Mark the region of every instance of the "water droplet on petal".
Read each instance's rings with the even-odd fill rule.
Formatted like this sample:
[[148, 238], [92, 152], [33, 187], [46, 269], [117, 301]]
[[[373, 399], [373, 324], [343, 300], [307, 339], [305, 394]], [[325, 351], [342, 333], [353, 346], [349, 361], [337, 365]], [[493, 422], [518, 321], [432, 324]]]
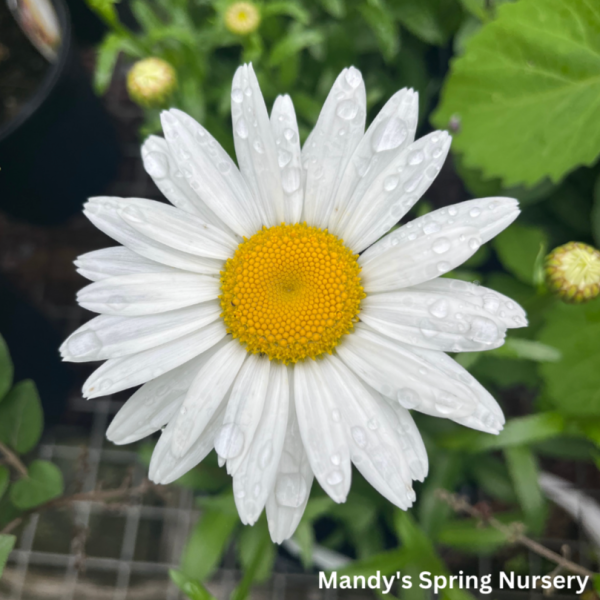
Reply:
[[481, 213], [481, 211], [479, 208], [475, 207], [476, 208], [472, 208], [469, 212], [469, 216], [473, 218], [474, 218], [478, 217]]
[[114, 310], [121, 310], [125, 307], [127, 303], [124, 297], [119, 295], [114, 295], [109, 297], [107, 301], [107, 305]]
[[341, 458], [339, 454], [333, 454], [330, 458], [331, 461], [334, 465], [339, 466], [341, 463]]
[[256, 483], [253, 488], [253, 492], [254, 498], [258, 498], [261, 492], [261, 485], [258, 483]]
[[448, 214], [451, 216], [456, 216], [458, 213], [458, 209], [454, 206], [449, 206], [448, 209]]
[[248, 126], [246, 121], [242, 116], [237, 122], [235, 128], [236, 133], [238, 134], [240, 138], [245, 139], [247, 138], [249, 133], [248, 128]]
[[341, 471], [337, 470], [333, 470], [328, 474], [326, 478], [326, 482], [330, 485], [337, 485], [343, 481], [343, 475]]
[[272, 459], [273, 455], [273, 450], [271, 441], [267, 441], [264, 445], [259, 454], [258, 461], [259, 467], [264, 470], [270, 463]]
[[443, 237], [439, 238], [433, 243], [432, 248], [433, 251], [438, 254], [442, 254], [446, 252], [451, 248], [451, 244], [449, 239]]
[[362, 80], [362, 76], [359, 70], [354, 67], [351, 67], [346, 71], [345, 78], [348, 84], [353, 88], [355, 88], [359, 86]]
[[423, 232], [427, 235], [438, 232], [441, 230], [441, 226], [438, 222], [434, 221], [430, 221], [423, 226]]
[[500, 336], [499, 330], [495, 322], [490, 319], [483, 317], [476, 317], [471, 321], [470, 334], [469, 336], [472, 340], [483, 344], [490, 345], [496, 342]]
[[371, 139], [371, 144], [373, 151], [378, 152], [394, 149], [401, 145], [406, 140], [408, 133], [404, 121], [395, 116], [381, 121], [376, 127]]
[[450, 263], [444, 261], [437, 263], [437, 268], [438, 272], [443, 273], [448, 272], [451, 268], [451, 267]]
[[296, 136], [295, 132], [291, 129], [290, 128], [286, 128], [283, 133], [284, 137], [290, 142], [296, 141], [295, 140]]
[[368, 442], [367, 435], [365, 431], [362, 427], [356, 426], [351, 428], [351, 434], [354, 441], [359, 448], [365, 448]]
[[413, 409], [420, 404], [420, 399], [416, 391], [412, 389], [408, 388], [403, 388], [398, 391], [396, 396], [398, 401], [404, 408], [409, 409]]
[[168, 161], [166, 155], [161, 152], [149, 152], [143, 159], [144, 168], [149, 175], [154, 178], [159, 179], [166, 177], [168, 174]]
[[264, 148], [262, 142], [259, 140], [255, 140], [254, 144], [253, 142], [253, 147], [257, 153], [262, 154], [264, 153]]
[[286, 167], [281, 173], [281, 178], [282, 186], [285, 192], [289, 194], [294, 192], [299, 189], [301, 181], [301, 174], [299, 168], [290, 167]]
[[422, 163], [425, 157], [425, 156], [422, 150], [417, 150], [413, 152], [408, 156], [408, 164], [414, 166], [418, 165]]
[[442, 392], [436, 399], [435, 404], [437, 411], [443, 415], [448, 415], [453, 413], [460, 408], [461, 404], [458, 398], [450, 394]]
[[237, 103], [241, 103], [243, 100], [243, 93], [241, 89], [239, 88], [233, 88], [231, 93], [231, 97], [233, 101]]
[[215, 449], [220, 456], [227, 459], [237, 457], [241, 452], [244, 445], [244, 435], [238, 425], [234, 423], [228, 423], [223, 426], [217, 435], [214, 443]]
[[338, 409], [334, 409], [331, 414], [332, 420], [337, 423], [341, 421], [341, 415], [339, 410]]
[[307, 492], [307, 486], [305, 481], [299, 473], [285, 474], [279, 476], [275, 488], [275, 494], [278, 504], [285, 507], [297, 508], [301, 506], [306, 498]]
[[429, 308], [429, 312], [434, 316], [438, 318], [445, 318], [448, 314], [449, 308], [449, 304], [447, 300], [443, 298], [433, 303]]
[[279, 150], [278, 155], [278, 163], [280, 168], [282, 168], [286, 166], [290, 161], [292, 157], [292, 154], [284, 150]]
[[399, 178], [395, 176], [389, 176], [384, 180], [383, 185], [384, 190], [389, 191], [387, 192], [392, 191], [397, 187], [399, 180]]
[[345, 120], [350, 120], [354, 118], [358, 112], [358, 105], [355, 101], [351, 100], [344, 100], [338, 105], [336, 113], [341, 118]]
[[480, 243], [478, 239], [476, 238], [471, 238], [468, 243], [469, 247], [472, 251], [475, 251], [479, 249], [480, 245]]
[[369, 420], [367, 424], [369, 429], [373, 430], [377, 430], [378, 426], [379, 426], [378, 421], [374, 418], [373, 418]]

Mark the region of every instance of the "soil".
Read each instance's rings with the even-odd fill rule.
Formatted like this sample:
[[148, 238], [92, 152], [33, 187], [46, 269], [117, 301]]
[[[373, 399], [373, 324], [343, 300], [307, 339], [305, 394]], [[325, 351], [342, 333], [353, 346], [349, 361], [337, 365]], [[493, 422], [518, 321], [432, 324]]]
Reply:
[[50, 63], [46, 60], [32, 44], [20, 28], [8, 8], [5, 0], [0, 0], [0, 127], [17, 115], [30, 98], [34, 95], [45, 74], [50, 67]]

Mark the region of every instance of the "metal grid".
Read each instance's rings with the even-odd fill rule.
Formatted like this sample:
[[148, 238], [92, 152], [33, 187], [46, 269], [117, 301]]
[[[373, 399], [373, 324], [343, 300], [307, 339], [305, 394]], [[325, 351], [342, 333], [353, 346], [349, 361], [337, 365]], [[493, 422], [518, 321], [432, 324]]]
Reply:
[[[92, 502], [78, 502], [67, 515], [51, 512], [33, 516], [21, 532], [0, 585], [0, 596], [9, 600], [88, 600], [154, 600], [175, 600], [182, 597], [168, 578], [168, 568], [177, 567], [182, 549], [198, 514], [190, 491], [171, 488], [170, 497], [131, 502], [116, 509]], [[81, 458], [81, 442], [87, 446], [87, 465], [81, 491], [92, 491], [103, 481], [133, 467], [133, 486], [142, 480], [146, 469], [139, 464], [135, 448], [118, 449], [105, 442], [104, 434], [111, 417], [123, 403], [117, 397], [85, 402], [77, 392], [70, 400], [70, 414], [78, 425], [59, 427], [47, 433], [39, 449], [39, 457], [56, 461], [62, 469], [68, 482]], [[157, 197], [156, 189], [144, 172], [135, 135], [141, 113], [127, 101], [123, 86], [124, 70], [122, 66], [107, 98], [107, 108], [115, 118], [123, 138], [123, 170], [109, 193], [120, 196]], [[303, 575], [291, 560], [279, 556], [272, 581], [253, 592], [253, 598], [271, 598], [275, 600], [354, 598], [373, 598], [370, 592], [319, 590], [316, 575]], [[74, 304], [73, 294], [65, 296], [64, 289], [55, 299], [50, 275], [55, 269], [40, 269], [39, 276], [21, 286], [64, 335], [68, 335], [91, 316]], [[33, 253], [45, 251], [30, 243], [27, 231], [20, 231], [15, 239], [21, 245], [0, 247], [0, 265], [19, 284], [19, 265]], [[558, 552], [565, 542], [571, 547], [574, 558], [589, 567], [593, 559], [590, 546], [580, 526], [574, 524], [572, 538], [554, 537], [540, 541]], [[241, 576], [230, 551], [209, 587], [217, 597], [226, 598]], [[586, 465], [562, 462], [557, 471], [564, 476], [576, 468], [576, 484], [590, 495], [598, 497], [598, 481], [592, 482]], [[84, 219], [74, 220], [79, 240], [85, 239], [76, 254], [108, 245]], [[481, 556], [475, 561], [480, 575], [501, 570], [497, 557]], [[542, 597], [539, 592], [495, 591], [493, 598], [511, 600]], [[541, 574], [542, 562], [536, 555], [529, 553], [530, 574]], [[59, 282], [66, 290], [76, 290], [84, 282], [74, 274], [67, 283]], [[90, 533], [83, 551], [81, 531]], [[84, 375], [92, 368], [77, 365]]]

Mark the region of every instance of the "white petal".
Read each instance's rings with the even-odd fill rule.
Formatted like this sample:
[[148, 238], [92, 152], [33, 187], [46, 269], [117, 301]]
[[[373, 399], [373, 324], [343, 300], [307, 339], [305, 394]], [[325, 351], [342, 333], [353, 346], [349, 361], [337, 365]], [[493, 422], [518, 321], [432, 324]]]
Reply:
[[343, 400], [342, 410], [328, 418], [341, 419], [348, 444], [351, 450], [352, 461], [367, 480], [383, 495], [396, 505], [405, 509], [411, 505], [413, 496], [411, 472], [397, 433], [391, 425], [388, 412], [383, 404], [376, 401], [355, 376], [337, 357], [325, 355], [318, 365], [334, 396]]
[[177, 457], [183, 457], [194, 444], [212, 418], [234, 381], [242, 365], [248, 354], [238, 340], [232, 340], [210, 359], [198, 373], [189, 390], [179, 414], [176, 418], [172, 447], [172, 453]]
[[161, 118], [163, 129], [172, 155], [175, 159], [182, 174], [189, 181], [189, 185], [209, 208], [232, 230], [240, 236], [252, 236], [262, 225], [255, 201], [247, 184], [234, 162], [213, 137], [195, 120], [179, 110], [173, 109], [162, 113]]
[[469, 391], [476, 399], [477, 403], [474, 412], [468, 415], [443, 415], [465, 426], [489, 433], [496, 434], [502, 429], [505, 421], [503, 413], [497, 402], [485, 388], [469, 373], [452, 358], [441, 352], [415, 347], [411, 347], [412, 351], [423, 360], [434, 370], [468, 387]]
[[282, 183], [278, 164], [277, 151], [266, 107], [259, 84], [251, 64], [240, 66], [237, 70], [232, 81], [231, 105], [233, 132], [236, 154], [240, 170], [247, 182], [257, 203], [262, 224], [269, 226], [279, 225], [284, 220]]
[[519, 328], [527, 325], [526, 311], [513, 300], [491, 289], [475, 284], [449, 278], [438, 278], [421, 284], [410, 289], [452, 296], [479, 307], [503, 323], [506, 328]]
[[218, 275], [223, 262], [213, 259], [200, 257], [168, 247], [141, 234], [125, 222], [119, 214], [119, 210], [131, 204], [135, 204], [137, 199], [129, 199], [106, 197], [91, 198], [84, 206], [84, 213], [95, 226], [106, 234], [136, 253], [146, 258], [175, 268], [198, 273], [208, 273]]
[[218, 456], [227, 459], [227, 470], [229, 474], [234, 474], [251, 446], [254, 435], [262, 414], [269, 380], [270, 360], [265, 356], [249, 355], [240, 370], [234, 382], [222, 427], [217, 437], [215, 446]]
[[258, 519], [274, 486], [284, 444], [288, 419], [288, 415], [290, 384], [288, 380], [287, 369], [282, 363], [272, 362], [269, 375], [269, 383], [260, 421], [246, 455], [234, 476], [233, 486], [236, 505], [243, 524], [253, 524]]
[[79, 256], [73, 263], [78, 267], [77, 272], [91, 281], [96, 281], [115, 276], [143, 273], [157, 272], [166, 273], [183, 272], [166, 265], [145, 258], [123, 246], [117, 246], [93, 251]]
[[340, 226], [339, 234], [354, 252], [362, 251], [377, 240], [402, 218], [427, 190], [441, 169], [450, 147], [451, 137], [445, 132], [436, 131], [416, 141], [397, 155], [382, 169], [366, 175], [364, 180], [354, 191], [351, 201], [351, 205], [343, 215], [346, 219]]
[[434, 278], [461, 264], [477, 250], [481, 244], [486, 242], [514, 221], [520, 212], [516, 200], [508, 198], [490, 198], [469, 201], [436, 210], [414, 220], [387, 235], [364, 252], [359, 261], [364, 268], [363, 276], [370, 281], [367, 291], [382, 291], [414, 285]]
[[156, 315], [133, 317], [102, 315], [93, 319], [74, 332], [62, 345], [60, 350], [64, 360], [78, 362], [116, 358], [145, 350], [173, 340], [204, 327], [219, 318], [221, 308], [218, 300], [211, 301]]
[[290, 383], [290, 391], [289, 414], [283, 449], [277, 469], [277, 473], [274, 486], [267, 500], [266, 509], [268, 525], [271, 537], [274, 542], [280, 544], [293, 535], [304, 513], [309, 498], [314, 476], [301, 438], [296, 414], [294, 398], [293, 372], [292, 368], [288, 368]]
[[159, 202], [149, 201], [141, 201], [135, 204], [131, 204], [119, 211], [120, 216], [133, 228], [145, 236], [169, 247], [201, 257], [225, 260], [231, 257], [242, 239], [234, 238], [222, 230], [205, 222], [200, 218]]
[[215, 299], [219, 296], [219, 280], [211, 276], [188, 273], [149, 273], [114, 277], [95, 282], [83, 288], [78, 292], [77, 299], [81, 306], [95, 312], [123, 316], [138, 316], [164, 312]]
[[141, 152], [145, 170], [152, 178], [159, 189], [172, 204], [187, 213], [197, 215], [205, 221], [226, 231], [231, 232], [225, 224], [200, 198], [197, 192], [190, 187], [188, 179], [184, 177], [171, 153], [165, 139], [155, 136], [151, 136], [144, 142]]
[[439, 293], [422, 290], [416, 286], [399, 291], [368, 295], [361, 303], [360, 319], [376, 331], [405, 343], [436, 350], [456, 352], [465, 352], [487, 350], [499, 347], [504, 343], [506, 327], [502, 319], [491, 314], [480, 307], [450, 293]]
[[352, 67], [343, 70], [334, 83], [322, 109], [315, 127], [304, 144], [302, 151], [302, 160], [305, 180], [304, 195], [303, 219], [311, 226], [326, 228], [332, 211], [336, 191], [349, 160], [363, 136], [366, 116], [366, 93], [361, 74], [357, 69]]
[[421, 352], [435, 352], [406, 345], [371, 331], [363, 324], [359, 323], [352, 334], [344, 337], [342, 342], [336, 349], [337, 353], [351, 370], [377, 391], [387, 397], [395, 399], [406, 408], [413, 409], [438, 417], [456, 419], [474, 414], [479, 403], [477, 395], [471, 386], [422, 357]]
[[334, 201], [334, 209], [329, 222], [329, 230], [340, 237], [352, 213], [360, 203], [360, 198], [382, 171], [408, 146], [413, 143], [418, 119], [418, 94], [411, 89], [406, 88], [397, 92], [384, 106], [375, 118], [362, 138], [346, 168]]
[[350, 488], [351, 476], [350, 452], [343, 422], [337, 417], [345, 407], [346, 399], [334, 396], [329, 387], [320, 362], [305, 361], [296, 363], [294, 370], [295, 403], [299, 426], [304, 446], [314, 473], [324, 491], [336, 502], [344, 502]]
[[197, 465], [208, 455], [213, 448], [216, 434], [221, 425], [226, 405], [226, 398], [224, 398], [202, 432], [186, 453], [182, 456], [177, 456], [172, 453], [173, 438], [176, 433], [175, 421], [171, 421], [164, 430], [153, 452], [149, 469], [149, 479], [158, 484], [166, 485], [175, 481]]
[[296, 116], [292, 100], [287, 94], [276, 98], [271, 115], [271, 126], [276, 145], [278, 166], [280, 170], [281, 183], [283, 192], [283, 216], [286, 223], [291, 224], [300, 222], [302, 212], [304, 191], [302, 184], [302, 165], [299, 133]]
[[119, 391], [145, 383], [150, 380], [156, 378], [188, 361], [213, 346], [227, 334], [222, 322], [218, 321], [199, 330], [178, 339], [127, 357], [111, 359], [107, 361], [92, 374], [83, 385], [83, 394], [87, 399], [115, 393]]
[[150, 435], [164, 426], [172, 419], [180, 407], [193, 380], [200, 369], [227, 341], [223, 339], [205, 352], [180, 366], [145, 384], [128, 399], [118, 412], [112, 421], [106, 433], [107, 439], [118, 445], [131, 443]]

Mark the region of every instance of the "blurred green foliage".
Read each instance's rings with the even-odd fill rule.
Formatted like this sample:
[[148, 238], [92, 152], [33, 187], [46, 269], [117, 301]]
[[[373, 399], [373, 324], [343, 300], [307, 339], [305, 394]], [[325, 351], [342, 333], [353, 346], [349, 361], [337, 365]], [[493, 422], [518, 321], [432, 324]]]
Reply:
[[[354, 64], [364, 74], [370, 117], [399, 87], [412, 86], [420, 92], [420, 132], [427, 132], [431, 124], [452, 132], [455, 177], [474, 196], [512, 196], [522, 201], [522, 218], [450, 276], [477, 282], [511, 296], [528, 310], [530, 327], [512, 332], [504, 347], [490, 352], [455, 356], [497, 397], [509, 418], [503, 433], [495, 437], [415, 413], [415, 417], [428, 449], [431, 474], [417, 489], [417, 505], [409, 514], [397, 510], [375, 492], [355, 471], [351, 493], [345, 505], [334, 505], [316, 485], [294, 540], [294, 550], [306, 568], [312, 568], [319, 546], [353, 558], [338, 574], [358, 574], [431, 571], [440, 574], [449, 571], [439, 552], [449, 548], [464, 554], [491, 554], [510, 542], [504, 534], [454, 514], [435, 494], [441, 488], [485, 499], [502, 522], [522, 521], [533, 536], [543, 532], [549, 510], [538, 483], [540, 462], [550, 458], [600, 463], [600, 299], [585, 305], [566, 306], [546, 292], [541, 275], [541, 260], [551, 248], [572, 240], [600, 244], [600, 170], [596, 164], [600, 149], [600, 5], [586, 0], [292, 0], [258, 3], [262, 18], [259, 29], [244, 37], [230, 33], [223, 22], [228, 0], [133, 0], [128, 4], [138, 25], [133, 31], [122, 24], [112, 0], [87, 0], [111, 28], [99, 48], [95, 80], [98, 93], [108, 89], [120, 53], [127, 64], [150, 55], [168, 60], [177, 70], [179, 86], [170, 102], [205, 124], [229, 152], [233, 154], [229, 113], [231, 77], [240, 63], [253, 60], [268, 106], [278, 94], [289, 93], [294, 101], [303, 139], [313, 126], [333, 80], [342, 68]], [[203, 586], [232, 545], [245, 574], [233, 597], [244, 599], [253, 583], [268, 579], [276, 555], [263, 517], [252, 529], [239, 525], [228, 479], [212, 455], [177, 483], [196, 490], [202, 515], [189, 538], [179, 570], [171, 573], [172, 580], [192, 599], [212, 598]], [[159, 131], [159, 110], [146, 110], [140, 136]], [[504, 567], [522, 569], [525, 556], [514, 551]], [[24, 431], [12, 443], [28, 447], [35, 436]], [[471, 596], [464, 590], [444, 590], [443, 597], [459, 599]], [[10, 371], [0, 369], [0, 392], [10, 384]], [[403, 598], [424, 597], [423, 589], [404, 590]], [[419, 215], [432, 208], [427, 198], [418, 205]], [[7, 477], [0, 472], [0, 494]]]

